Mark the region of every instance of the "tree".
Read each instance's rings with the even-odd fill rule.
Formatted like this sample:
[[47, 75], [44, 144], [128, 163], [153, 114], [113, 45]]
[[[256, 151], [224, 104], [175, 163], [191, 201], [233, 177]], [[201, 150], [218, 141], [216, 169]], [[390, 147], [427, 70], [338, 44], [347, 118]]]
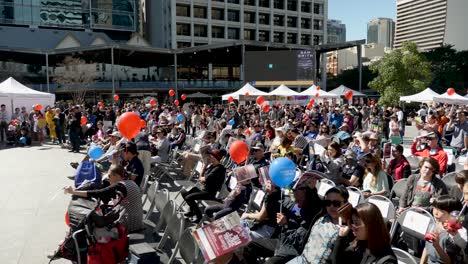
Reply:
[[10, 77], [12, 77], [18, 81], [19, 82], [24, 83], [28, 83], [28, 82], [25, 77], [24, 79], [25, 73], [25, 69], [23, 64], [18, 63], [10, 61], [6, 61], [4, 62], [0, 62], [0, 82], [2, 82]]
[[72, 99], [75, 104], [80, 104], [84, 103], [86, 94], [90, 84], [94, 83], [98, 76], [97, 72], [93, 66], [87, 63], [83, 60], [78, 58], [74, 58], [68, 55], [58, 67], [62, 67], [63, 71], [55, 76], [54, 79], [59, 85], [64, 86], [69, 89]]
[[374, 63], [370, 66], [370, 70], [378, 75], [369, 83], [369, 87], [379, 92], [381, 96], [378, 103], [385, 105], [393, 105], [399, 103], [399, 97], [402, 96], [417, 93], [425, 89], [430, 83], [432, 79], [430, 64], [418, 50], [416, 44], [409, 42], [405, 42], [401, 49], [397, 49], [387, 54], [380, 60]]

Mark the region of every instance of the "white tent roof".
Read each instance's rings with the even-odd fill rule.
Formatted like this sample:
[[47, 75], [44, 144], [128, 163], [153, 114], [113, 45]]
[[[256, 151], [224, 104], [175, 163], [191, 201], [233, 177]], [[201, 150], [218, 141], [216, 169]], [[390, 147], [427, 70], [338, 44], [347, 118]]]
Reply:
[[353, 96], [356, 96], [367, 97], [367, 95], [355, 90], [349, 88], [343, 85], [340, 85], [340, 86], [330, 91], [329, 92], [329, 93], [334, 94], [341, 96], [344, 96], [345, 92], [349, 90], [351, 90], [353, 92]]
[[449, 95], [446, 93], [443, 94], [438, 96], [434, 96], [434, 101], [440, 103], [456, 104], [461, 105], [467, 105], [468, 103], [468, 98], [462, 96], [456, 93], [452, 94], [454, 95]]
[[268, 95], [268, 93], [261, 91], [257, 89], [248, 83], [247, 82], [244, 86], [235, 92], [228, 94], [222, 95], [222, 100], [228, 100], [228, 99], [231, 95], [234, 99], [238, 100], [239, 99], [239, 95], [244, 95], [248, 92], [250, 96], [267, 95]]
[[11, 102], [11, 106], [12, 110], [17, 107], [26, 107], [26, 109], [31, 109], [33, 104], [41, 104], [44, 108], [49, 105], [52, 106], [55, 104], [55, 95], [53, 94], [41, 92], [31, 89], [17, 81], [11, 77], [6, 80], [0, 84], [0, 96], [9, 98]]
[[329, 93], [325, 91], [321, 90], [319, 90], [317, 91], [317, 86], [313, 85], [312, 86], [305, 90], [300, 93], [302, 95], [311, 96], [315, 96], [317, 93], [318, 91], [319, 95], [319, 98], [339, 98], [339, 95]]
[[269, 93], [268, 94], [268, 95], [279, 96], [294, 96], [301, 95], [301, 94], [297, 92], [292, 90], [283, 84], [282, 84], [274, 90]]
[[439, 96], [439, 94], [435, 92], [431, 89], [430, 88], [426, 88], [426, 89], [419, 93], [413, 95], [405, 96], [400, 97], [400, 101], [413, 102], [422, 102], [433, 101], [435, 96]]

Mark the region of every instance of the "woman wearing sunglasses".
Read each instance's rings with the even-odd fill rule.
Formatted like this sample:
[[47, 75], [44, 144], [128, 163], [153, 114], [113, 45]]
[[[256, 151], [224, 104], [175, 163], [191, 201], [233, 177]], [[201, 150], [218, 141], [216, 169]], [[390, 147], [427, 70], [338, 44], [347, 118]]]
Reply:
[[[346, 226], [340, 228], [339, 235], [334, 246], [333, 252], [332, 263], [365, 264], [377, 263], [378, 264], [394, 264], [398, 263], [397, 259], [391, 248], [389, 231], [384, 223], [383, 218], [378, 207], [370, 203], [364, 203], [358, 205], [353, 211], [350, 225]], [[350, 240], [348, 235], [351, 231], [354, 236], [354, 240]]]
[[307, 242], [301, 255], [288, 262], [288, 264], [322, 263], [331, 263], [332, 252], [340, 227], [340, 223], [338, 209], [347, 203], [349, 196], [349, 194], [346, 188], [340, 186], [338, 187], [333, 187], [327, 191], [323, 202], [324, 206], [322, 212], [315, 217], [316, 220], [310, 230]]

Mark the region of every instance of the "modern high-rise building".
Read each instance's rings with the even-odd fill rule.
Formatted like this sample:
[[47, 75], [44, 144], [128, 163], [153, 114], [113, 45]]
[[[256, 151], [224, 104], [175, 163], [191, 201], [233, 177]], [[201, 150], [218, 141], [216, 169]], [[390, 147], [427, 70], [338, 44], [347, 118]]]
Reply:
[[327, 0], [222, 0], [200, 1], [174, 0], [159, 0], [157, 1], [146, 1], [147, 14], [152, 14], [147, 16], [147, 38], [153, 46], [165, 48], [178, 48], [210, 44], [234, 40], [250, 40], [289, 44], [314, 45], [326, 43]]
[[456, 49], [463, 50], [468, 49], [468, 38], [466, 37], [468, 21], [468, 17], [466, 13], [468, 9], [468, 0], [397, 0], [397, 16], [395, 42], [394, 43], [395, 48], [401, 47], [403, 42], [408, 41], [415, 42], [421, 50], [428, 50], [439, 47], [444, 44], [449, 44], [454, 45]]
[[393, 20], [389, 18], [376, 18], [369, 21], [367, 25], [367, 43], [370, 44], [375, 43], [383, 46], [389, 48], [393, 47], [393, 43], [395, 28], [395, 24]]
[[336, 20], [331, 19], [327, 20], [327, 42], [330, 43], [341, 43], [346, 41], [346, 25], [344, 24], [339, 20]]

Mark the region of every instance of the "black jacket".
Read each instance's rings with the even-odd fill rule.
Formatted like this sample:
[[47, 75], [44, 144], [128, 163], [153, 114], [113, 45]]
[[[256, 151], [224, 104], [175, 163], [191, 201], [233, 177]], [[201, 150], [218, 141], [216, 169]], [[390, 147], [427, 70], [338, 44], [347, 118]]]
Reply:
[[218, 165], [207, 168], [205, 172], [205, 180], [204, 191], [208, 192], [209, 193], [214, 197], [215, 197], [217, 192], [221, 190], [222, 185], [225, 181], [226, 175], [226, 170], [224, 166], [220, 164], [218, 164]]
[[350, 245], [350, 237], [341, 237], [339, 236], [336, 241], [334, 247], [332, 255], [333, 264], [339, 264], [343, 263], [352, 264], [397, 264], [398, 262], [396, 257], [390, 245], [382, 250], [382, 252], [377, 256], [372, 255], [367, 248], [365, 243], [360, 243], [355, 247], [352, 245]]

